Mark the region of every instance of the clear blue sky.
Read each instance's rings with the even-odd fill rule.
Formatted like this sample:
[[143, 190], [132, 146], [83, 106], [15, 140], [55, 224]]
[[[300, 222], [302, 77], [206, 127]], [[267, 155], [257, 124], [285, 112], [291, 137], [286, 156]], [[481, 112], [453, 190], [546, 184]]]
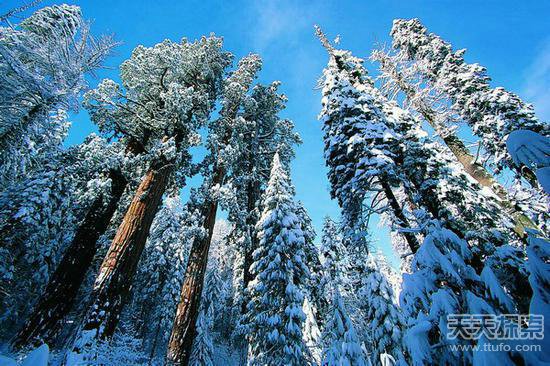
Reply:
[[[494, 84], [506, 87], [534, 104], [541, 118], [550, 121], [550, 1], [473, 0], [391, 1], [371, 0], [357, 1], [240, 1], [93, 0], [68, 2], [81, 6], [85, 17], [92, 20], [94, 33], [112, 33], [123, 43], [107, 63], [114, 68], [100, 72], [99, 77], [117, 78], [117, 66], [130, 55], [133, 48], [140, 44], [150, 46], [165, 39], [178, 40], [183, 37], [193, 39], [213, 32], [224, 37], [226, 49], [239, 57], [252, 52], [259, 53], [265, 61], [259, 81], [281, 80], [282, 90], [290, 98], [284, 116], [293, 119], [304, 142], [298, 149], [292, 172], [298, 198], [303, 201], [314, 221], [319, 234], [323, 216], [328, 214], [335, 217], [339, 214], [336, 204], [330, 200], [323, 158], [322, 134], [316, 117], [320, 109], [320, 91], [314, 88], [328, 57], [313, 34], [313, 24], [320, 24], [330, 38], [341, 35], [341, 47], [352, 50], [356, 56], [367, 58], [376, 42], [387, 43], [393, 18], [420, 18], [429, 30], [438, 34], [458, 48], [468, 48], [467, 61], [479, 63], [487, 67]], [[74, 124], [69, 137], [69, 143], [78, 143], [94, 129], [85, 112], [81, 112], [72, 119]], [[388, 253], [387, 236], [375, 226], [371, 232], [384, 251]], [[9, 8], [17, 2], [9, 1], [0, 5], [0, 9]], [[376, 66], [367, 62], [367, 67], [374, 73]], [[61, 3], [57, 1], [46, 1], [42, 4]], [[99, 81], [93, 80], [92, 87]]]

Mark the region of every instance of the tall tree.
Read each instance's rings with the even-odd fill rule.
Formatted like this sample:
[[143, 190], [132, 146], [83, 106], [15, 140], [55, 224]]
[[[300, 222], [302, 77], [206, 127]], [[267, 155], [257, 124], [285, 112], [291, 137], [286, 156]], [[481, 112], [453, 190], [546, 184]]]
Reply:
[[485, 68], [477, 64], [469, 64], [465, 62], [464, 57], [465, 50], [453, 51], [452, 46], [433, 33], [428, 33], [427, 29], [416, 19], [407, 20], [396, 19], [391, 32], [393, 38], [392, 46], [402, 52], [410, 60], [415, 61], [419, 70], [431, 84], [450, 97], [453, 103], [453, 107], [458, 113], [471, 127], [473, 133], [479, 137], [483, 147], [489, 155], [487, 159], [497, 171], [507, 167], [526, 179], [531, 185], [536, 186], [536, 181], [531, 171], [515, 164], [506, 150], [506, 136], [515, 130], [520, 129], [528, 130], [548, 135], [549, 131], [547, 124], [539, 121], [535, 116], [532, 106], [525, 103], [516, 95], [500, 87], [491, 89]]
[[0, 43], [0, 106], [3, 112], [0, 118], [0, 187], [5, 187], [8, 183], [24, 177], [29, 170], [38, 165], [46, 156], [59, 147], [66, 135], [68, 127], [67, 123], [56, 118], [60, 111], [78, 107], [78, 98], [86, 86], [85, 76], [101, 66], [105, 58], [109, 54], [115, 43], [108, 37], [102, 37], [97, 40], [92, 37], [89, 26], [83, 18], [79, 6], [54, 5], [39, 10], [16, 26], [0, 27], [1, 38]]
[[149, 166], [120, 225], [97, 275], [91, 296], [91, 304], [84, 320], [82, 329], [73, 349], [77, 354], [83, 345], [98, 338], [105, 338], [112, 335], [118, 322], [120, 313], [127, 300], [131, 284], [154, 217], [158, 209], [162, 196], [168, 187], [181, 187], [182, 181], [189, 172], [190, 160], [189, 147], [197, 144], [200, 139], [196, 130], [206, 122], [221, 88], [223, 70], [230, 64], [231, 55], [221, 50], [222, 40], [212, 36], [193, 42], [183, 40], [180, 44], [168, 40], [149, 48], [140, 46], [135, 49], [131, 58], [120, 65], [123, 88], [111, 80], [103, 80], [96, 89], [85, 94], [85, 105], [103, 133], [131, 137], [144, 146], [149, 155]]
[[[366, 70], [361, 66], [362, 60], [356, 58], [349, 64], [344, 63], [345, 59], [350, 58], [345, 52], [333, 49], [318, 26], [316, 32], [329, 54], [329, 63], [323, 74], [323, 88], [322, 109], [319, 118], [323, 124], [325, 147], [325, 158], [329, 171], [328, 176], [331, 183], [331, 195], [336, 198], [342, 209], [343, 226], [346, 230], [345, 235], [354, 241], [362, 240], [365, 235], [365, 227], [371, 214], [380, 211], [377, 200], [382, 191], [387, 203], [387, 209], [391, 210], [399, 225], [408, 230], [411, 226], [393, 192], [395, 188], [399, 186], [402, 179], [390, 152], [399, 144], [399, 137], [382, 123], [378, 123], [378, 111], [370, 106], [375, 102], [364, 97], [366, 88], [372, 88], [372, 82], [365, 79]], [[405, 231], [404, 235], [413, 253], [419, 248], [418, 238], [409, 231]], [[372, 202], [370, 207], [364, 203], [370, 199]]]
[[363, 366], [367, 364], [357, 335], [350, 319], [346, 311], [343, 300], [339, 293], [338, 289], [334, 288], [333, 292], [331, 306], [331, 316], [326, 325], [323, 332], [323, 342], [326, 344], [323, 353], [321, 365], [326, 366], [338, 365]]
[[305, 255], [304, 251], [305, 239], [300, 220], [296, 214], [296, 205], [293, 199], [293, 187], [277, 153], [274, 157], [269, 183], [264, 196], [264, 209], [258, 225], [260, 243], [254, 254], [254, 262], [251, 270], [255, 277], [251, 285], [251, 300], [248, 305], [250, 323], [249, 344], [249, 365], [304, 365], [306, 358], [307, 348], [302, 339], [302, 327], [305, 317], [302, 308], [304, 298], [302, 291], [309, 272], [305, 264]]
[[385, 82], [383, 89], [395, 98], [401, 91], [406, 99], [406, 105], [416, 112], [433, 128], [463, 167], [466, 172], [482, 186], [492, 190], [500, 199], [499, 204], [514, 217], [515, 229], [519, 235], [524, 235], [524, 227], [534, 227], [534, 223], [522, 211], [521, 207], [513, 203], [507, 191], [495, 178], [491, 173], [468, 148], [458, 136], [455, 130], [457, 126], [452, 111], [445, 103], [445, 97], [430, 88], [422, 87], [416, 75], [416, 68], [402, 59], [406, 57], [401, 52], [393, 55], [380, 49], [373, 52], [371, 58], [380, 63], [381, 76]]
[[[346, 51], [332, 50], [333, 63], [342, 70], [347, 70], [345, 75], [360, 95], [359, 102], [366, 104], [356, 111], [357, 120], [364, 121], [363, 130], [353, 137], [343, 138], [342, 144], [360, 141], [378, 154], [377, 160], [390, 167], [400, 186], [404, 188], [411, 205], [415, 207], [414, 220], [419, 228], [410, 228], [420, 232], [425, 240], [415, 253], [412, 265], [412, 274], [405, 276], [404, 289], [401, 296], [407, 316], [412, 317], [405, 339], [415, 364], [430, 362], [451, 363], [471, 360], [471, 352], [451, 354], [442, 349], [432, 349], [431, 345], [449, 342], [440, 330], [443, 325], [440, 320], [448, 313], [491, 313], [508, 312], [531, 296], [525, 290], [525, 268], [522, 252], [507, 242], [518, 242], [500, 209], [493, 199], [482, 194], [479, 186], [471, 182], [445, 150], [439, 145], [431, 141], [421, 129], [417, 121], [394, 103], [387, 100], [372, 84], [359, 60]], [[355, 100], [332, 98], [334, 117], [340, 108], [346, 110], [353, 107]], [[372, 169], [363, 169], [352, 176], [360, 181], [363, 175], [370, 176]], [[466, 283], [469, 289], [465, 294], [459, 291]], [[384, 138], [380, 140], [378, 131], [384, 131]], [[515, 297], [516, 302], [512, 301], [506, 290]], [[358, 163], [354, 158], [348, 166]], [[329, 73], [327, 80], [333, 76]], [[351, 88], [344, 86], [345, 91]]]
[[249, 55], [241, 60], [237, 70], [223, 82], [223, 100], [219, 118], [210, 124], [208, 143], [209, 155], [206, 160], [211, 166], [206, 168], [205, 177], [201, 189], [198, 193], [201, 204], [200, 215], [203, 221], [202, 225], [203, 233], [194, 238], [185, 274], [168, 349], [167, 357], [169, 362], [186, 364], [188, 362], [195, 334], [195, 325], [198, 313], [205, 272], [221, 193], [220, 188], [224, 185], [228, 169], [227, 163], [235, 147], [229, 144], [234, 129], [239, 130], [238, 125], [244, 122], [238, 114], [245, 96], [261, 65], [261, 59], [256, 55]]
[[231, 192], [231, 197], [225, 204], [222, 200], [222, 207], [228, 210], [228, 219], [235, 224], [233, 235], [235, 242], [240, 248], [237, 276], [242, 277], [236, 281], [237, 287], [235, 300], [236, 306], [240, 306], [241, 315], [245, 313], [247, 300], [245, 292], [251, 279], [250, 268], [252, 261], [252, 253], [258, 245], [256, 227], [261, 211], [261, 198], [267, 183], [274, 153], [278, 151], [283, 163], [287, 164], [294, 155], [294, 145], [302, 142], [294, 129], [292, 121], [280, 118], [279, 113], [284, 109], [286, 102], [286, 97], [278, 92], [280, 82], [274, 82], [269, 85], [256, 85], [249, 97], [245, 100], [242, 113], [244, 123], [239, 125], [239, 131], [232, 135], [230, 145], [241, 147], [233, 151], [230, 169], [226, 184]]

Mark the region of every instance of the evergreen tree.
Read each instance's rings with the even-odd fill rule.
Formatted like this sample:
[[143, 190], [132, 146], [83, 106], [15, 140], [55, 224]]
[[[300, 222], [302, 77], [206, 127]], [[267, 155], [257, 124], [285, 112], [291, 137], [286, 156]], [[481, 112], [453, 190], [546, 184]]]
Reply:
[[91, 35], [89, 26], [83, 18], [79, 6], [54, 5], [39, 10], [16, 26], [0, 27], [1, 38], [0, 43], [0, 106], [3, 112], [0, 118], [0, 187], [5, 188], [10, 183], [22, 178], [41, 163], [50, 159], [49, 155], [56, 152], [67, 134], [69, 124], [64, 117], [65, 111], [71, 108], [76, 109], [78, 105], [78, 98], [86, 86], [85, 75], [100, 67], [115, 44], [109, 37], [103, 37], [97, 40]]
[[418, 66], [419, 71], [437, 88], [448, 95], [453, 103], [453, 107], [464, 120], [471, 126], [473, 133], [479, 137], [482, 144], [488, 155], [488, 159], [498, 171], [504, 167], [514, 170], [532, 184], [536, 185], [532, 172], [517, 166], [507, 153], [505, 144], [506, 136], [515, 130], [522, 129], [541, 133], [547, 135], [549, 131], [547, 125], [536, 118], [532, 107], [524, 102], [516, 95], [500, 87], [491, 89], [485, 68], [477, 64], [469, 64], [465, 62], [464, 57], [465, 50], [452, 51], [452, 46], [436, 35], [428, 32], [418, 19], [405, 20], [396, 19], [391, 32], [393, 39], [392, 46], [402, 52], [410, 60], [414, 60]]
[[[319, 118], [323, 124], [326, 164], [329, 168], [328, 178], [331, 184], [331, 196], [336, 198], [342, 210], [342, 221], [345, 239], [358, 243], [366, 237], [366, 226], [371, 213], [379, 213], [385, 209], [391, 210], [397, 221], [397, 225], [406, 229], [411, 227], [401, 205], [396, 199], [393, 192], [403, 180], [400, 173], [396, 168], [395, 157], [392, 152], [399, 146], [400, 136], [388, 126], [380, 121], [382, 105], [367, 94], [374, 86], [366, 75], [366, 71], [362, 65], [362, 60], [354, 57], [349, 52], [333, 49], [320, 29], [316, 28], [318, 35], [329, 54], [329, 63], [323, 74], [323, 87], [322, 108]], [[413, 253], [419, 248], [418, 240], [413, 233], [405, 230], [404, 235]], [[384, 208], [377, 207], [380, 203], [378, 198], [382, 190], [388, 205]]]
[[466, 173], [474, 179], [482, 186], [490, 190], [500, 198], [497, 203], [514, 217], [515, 231], [520, 235], [524, 235], [524, 227], [531, 227], [535, 225], [520, 206], [514, 203], [506, 189], [497, 181], [493, 175], [467, 147], [457, 134], [458, 122], [459, 118], [446, 101], [445, 95], [422, 82], [422, 76], [418, 76], [417, 68], [408, 61], [401, 51], [393, 55], [382, 50], [375, 50], [370, 58], [379, 62], [384, 81], [383, 90], [395, 99], [403, 94], [405, 98], [405, 106], [410, 110], [416, 113], [432, 127], [464, 169]]
[[238, 114], [246, 94], [258, 71], [261, 66], [261, 59], [256, 55], [249, 55], [241, 60], [236, 71], [222, 82], [222, 107], [219, 118], [209, 124], [209, 132], [207, 146], [209, 153], [206, 159], [204, 173], [204, 180], [196, 198], [200, 205], [199, 211], [202, 218], [202, 224], [203, 234], [195, 237], [193, 241], [181, 291], [180, 301], [178, 304], [167, 355], [169, 362], [178, 363], [185, 363], [189, 358], [195, 334], [194, 327], [198, 313], [210, 246], [218, 209], [218, 205], [224, 194], [224, 186], [230, 166], [228, 164], [236, 146], [230, 144], [233, 133], [239, 130], [239, 125], [245, 122]]
[[[386, 99], [372, 84], [361, 65], [361, 61], [345, 51], [335, 50], [327, 45], [333, 64], [325, 73], [326, 87], [332, 94], [324, 99], [325, 108], [322, 114], [331, 132], [328, 136], [329, 158], [336, 156], [332, 149], [333, 143], [352, 145], [355, 153], [360, 155], [345, 161], [347, 165], [333, 164], [330, 158], [328, 166], [334, 166], [336, 188], [345, 176], [346, 167], [354, 169], [358, 163], [371, 162], [365, 169], [350, 172], [352, 187], [366, 187], [360, 184], [378, 170], [371, 168], [372, 164], [382, 165], [399, 186], [405, 189], [406, 197], [415, 208], [414, 221], [419, 228], [408, 228], [420, 232], [425, 239], [421, 247], [410, 247], [415, 255], [412, 264], [412, 274], [405, 277], [401, 301], [409, 321], [405, 342], [414, 364], [468, 362], [473, 355], [469, 352], [451, 354], [443, 348], [432, 349], [431, 345], [448, 342], [445, 336], [445, 313], [495, 313], [512, 311], [515, 304], [520, 305], [530, 296], [526, 290], [522, 252], [506, 243], [515, 239], [506, 219], [494, 201], [482, 194], [480, 188], [468, 179], [453, 160], [437, 143], [433, 143], [420, 128], [418, 123], [405, 111]], [[356, 134], [347, 134], [339, 128], [353, 120], [359, 128]], [[340, 109], [347, 111], [356, 108], [354, 116], [337, 124]], [[349, 93], [356, 90], [356, 98], [338, 98], [338, 92]], [[357, 141], [369, 147], [366, 153], [355, 145]], [[368, 157], [373, 151], [380, 155], [375, 159]], [[508, 290], [518, 303], [513, 302], [504, 289]], [[469, 290], [465, 292], [458, 291], [466, 286]]]
[[363, 355], [363, 352], [351, 321], [346, 311], [342, 298], [337, 289], [334, 289], [332, 299], [330, 312], [331, 316], [324, 329], [322, 338], [325, 345], [321, 365], [326, 366], [340, 365], [363, 366], [367, 364]]
[[259, 246], [254, 252], [254, 262], [251, 269], [256, 278], [251, 283], [251, 300], [248, 305], [250, 323], [249, 344], [249, 365], [304, 365], [308, 350], [302, 338], [302, 327], [305, 317], [302, 309], [303, 299], [303, 287], [309, 273], [305, 263], [305, 255], [304, 251], [305, 239], [300, 220], [296, 214], [296, 205], [293, 200], [293, 189], [286, 171], [281, 164], [277, 153], [274, 157], [269, 183], [264, 196], [264, 209], [258, 225], [259, 235]]
[[400, 359], [404, 362], [401, 346], [402, 338], [402, 329], [404, 322], [401, 312], [394, 302], [394, 297], [392, 288], [387, 279], [379, 267], [378, 258], [371, 254], [369, 255], [365, 264], [366, 270], [366, 274], [361, 280], [361, 287], [358, 293], [359, 301], [359, 307], [364, 315], [364, 320], [368, 348], [371, 353], [371, 362], [375, 365], [379, 364], [380, 357], [383, 353], [387, 353], [391, 355], [396, 359]]
[[213, 108], [222, 83], [222, 74], [231, 57], [228, 53], [221, 50], [222, 40], [213, 36], [193, 42], [184, 40], [180, 43], [165, 41], [150, 48], [139, 46], [132, 52], [132, 57], [121, 65], [122, 87], [111, 80], [103, 80], [97, 88], [85, 94], [85, 106], [102, 133], [131, 138], [145, 149], [149, 156], [149, 166], [138, 187], [101, 266], [93, 288], [92, 303], [83, 322], [83, 330], [75, 343], [74, 351], [78, 353], [84, 344], [99, 338], [106, 338], [113, 334], [128, 296], [131, 284], [153, 220], [163, 195], [169, 186], [179, 187], [185, 176], [189, 175], [190, 157], [188, 149], [200, 141], [197, 129], [204, 124]]
[[213, 362], [212, 358], [213, 354], [213, 349], [212, 340], [210, 336], [211, 322], [211, 312], [203, 309], [199, 313], [197, 320], [196, 329], [197, 334], [196, 335], [190, 359], [189, 365], [194, 366], [213, 366]]
[[239, 251], [236, 265], [235, 282], [234, 312], [238, 312], [238, 322], [235, 329], [235, 340], [242, 339], [246, 331], [246, 321], [244, 317], [248, 300], [246, 289], [251, 279], [250, 267], [252, 263], [252, 253], [258, 245], [256, 226], [262, 209], [261, 204], [261, 197], [266, 187], [273, 158], [275, 151], [279, 151], [282, 162], [286, 165], [294, 155], [294, 145], [301, 142], [292, 122], [287, 119], [281, 119], [279, 115], [286, 103], [286, 97], [278, 91], [280, 83], [274, 82], [267, 86], [259, 85], [254, 86], [251, 95], [244, 101], [242, 116], [245, 122], [238, 125], [239, 130], [232, 133], [230, 145], [238, 148], [232, 150], [231, 161], [227, 179], [227, 190], [229, 198], [226, 202], [222, 202], [222, 206], [228, 210], [228, 219], [236, 225], [232, 237]]

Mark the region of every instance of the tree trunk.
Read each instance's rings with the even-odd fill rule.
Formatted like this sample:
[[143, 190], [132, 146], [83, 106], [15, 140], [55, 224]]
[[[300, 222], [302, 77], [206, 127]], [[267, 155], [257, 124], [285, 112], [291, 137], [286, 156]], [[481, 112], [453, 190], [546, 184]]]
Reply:
[[127, 181], [119, 171], [111, 170], [109, 174], [112, 182], [112, 186], [109, 201], [105, 203], [105, 197], [101, 196], [94, 201], [83, 221], [78, 228], [70, 245], [64, 254], [60, 263], [47, 285], [43, 295], [34, 309], [28, 321], [12, 342], [13, 348], [22, 348], [37, 340], [41, 343], [47, 343], [51, 345], [60, 327], [60, 323], [71, 309], [80, 287], [97, 251], [96, 242], [105, 231], [118, 205], [120, 199], [127, 185]]
[[[113, 335], [123, 307], [127, 301], [133, 277], [136, 271], [138, 262], [146, 242], [152, 222], [157, 212], [172, 169], [164, 159], [160, 159], [150, 167], [139, 186], [99, 270], [91, 296], [92, 302], [83, 324], [83, 333], [89, 333], [95, 338], [104, 339]], [[84, 344], [80, 344], [77, 340], [74, 351], [78, 352]]]
[[[72, 308], [81, 285], [97, 251], [97, 241], [105, 232], [117, 208], [122, 195], [128, 183], [119, 170], [110, 170], [109, 175], [112, 181], [111, 195], [107, 204], [104, 196], [98, 196], [90, 206], [84, 219], [80, 224], [70, 245], [64, 254], [58, 267], [50, 279], [43, 296], [35, 307], [28, 321], [12, 341], [12, 347], [21, 349], [35, 341], [47, 343], [51, 345], [59, 329], [59, 324]], [[126, 154], [136, 155], [145, 152], [143, 143], [134, 139], [129, 139], [126, 149]], [[147, 141], [149, 136], [145, 136], [143, 141]]]
[[[257, 238], [255, 227], [257, 223], [257, 218], [252, 214], [256, 208], [257, 203], [260, 198], [260, 186], [259, 182], [249, 182], [247, 190], [248, 201], [247, 204], [247, 210], [248, 216], [246, 222], [249, 230], [250, 242], [250, 248], [245, 248], [243, 270], [243, 290], [245, 292], [250, 281], [252, 281], [253, 277], [250, 271], [250, 268], [253, 262], [253, 258], [252, 256], [253, 252], [258, 246], [258, 236]], [[241, 305], [241, 313], [245, 314], [247, 310], [247, 301], [245, 296]]]
[[[218, 200], [206, 200], [203, 212], [203, 227], [206, 232], [206, 236], [195, 238], [193, 242], [189, 258], [181, 291], [180, 298], [177, 308], [167, 352], [167, 360], [168, 364], [179, 365], [187, 365], [189, 360], [195, 336], [195, 326], [198, 314], [209, 250], [213, 233], [218, 205]], [[211, 182], [212, 187], [223, 184], [226, 173], [224, 167], [214, 167], [213, 172], [213, 178]]]
[[[389, 184], [385, 179], [381, 178], [380, 181], [382, 188], [394, 215], [400, 222], [400, 226], [407, 228], [411, 228], [407, 218], [404, 214], [401, 206], [397, 200]], [[404, 231], [406, 232], [401, 233], [405, 238], [407, 242], [412, 253], [416, 253], [416, 251], [421, 247], [414, 233]]]

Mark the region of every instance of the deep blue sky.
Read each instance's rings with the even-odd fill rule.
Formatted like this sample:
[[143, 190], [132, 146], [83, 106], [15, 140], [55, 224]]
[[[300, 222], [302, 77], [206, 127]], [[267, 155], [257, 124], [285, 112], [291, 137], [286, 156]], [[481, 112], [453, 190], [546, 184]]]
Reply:
[[[550, 1], [473, 0], [391, 1], [371, 0], [306, 2], [276, 1], [238, 1], [92, 0], [67, 2], [81, 6], [85, 17], [92, 20], [94, 33], [113, 33], [122, 44], [107, 62], [113, 69], [100, 72], [100, 77], [116, 78], [118, 65], [130, 55], [132, 49], [139, 44], [150, 46], [165, 39], [178, 40], [183, 37], [193, 39], [213, 32], [224, 37], [226, 49], [239, 57], [252, 52], [259, 53], [265, 61], [259, 81], [281, 80], [283, 92], [290, 98], [284, 116], [293, 119], [304, 142], [298, 149], [292, 172], [298, 198], [304, 202], [319, 232], [323, 216], [328, 214], [336, 217], [339, 213], [336, 204], [330, 201], [322, 151], [322, 134], [316, 117], [320, 109], [320, 91], [314, 88], [327, 60], [326, 54], [313, 34], [313, 24], [320, 24], [330, 38], [341, 35], [341, 47], [352, 50], [356, 56], [367, 58], [374, 44], [387, 42], [393, 18], [420, 18], [429, 30], [438, 34], [458, 48], [468, 48], [467, 59], [487, 67], [494, 84], [506, 87], [534, 104], [540, 117], [548, 121], [550, 116], [550, 19]], [[74, 124], [69, 137], [69, 143], [78, 143], [94, 129], [85, 112], [81, 112], [72, 119]], [[387, 242], [386, 235], [374, 226], [373, 235], [378, 242]], [[17, 2], [9, 1], [0, 5], [1, 11]], [[367, 62], [368, 70], [375, 71], [376, 66]], [[42, 4], [61, 3], [57, 1], [46, 1]], [[387, 243], [381, 246], [387, 252]], [[92, 86], [99, 82], [93, 79]]]

